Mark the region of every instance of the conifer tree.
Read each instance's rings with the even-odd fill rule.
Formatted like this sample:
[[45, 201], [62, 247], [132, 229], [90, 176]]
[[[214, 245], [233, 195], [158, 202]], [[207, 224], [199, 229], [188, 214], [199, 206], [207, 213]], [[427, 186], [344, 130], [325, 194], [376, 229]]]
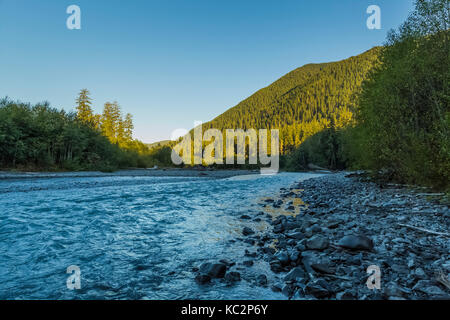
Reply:
[[127, 143], [132, 141], [133, 139], [132, 134], [134, 127], [132, 117], [133, 116], [129, 113], [127, 113], [123, 122], [124, 134], [124, 138]]
[[85, 123], [90, 124], [94, 124], [94, 117], [91, 105], [90, 92], [86, 89], [82, 89], [79, 94], [78, 98], [76, 99], [77, 107], [76, 105], [78, 119]]
[[104, 106], [103, 112], [101, 118], [101, 126], [103, 134], [112, 142], [116, 144], [118, 135], [120, 119], [120, 108], [116, 102], [113, 103], [107, 102]]

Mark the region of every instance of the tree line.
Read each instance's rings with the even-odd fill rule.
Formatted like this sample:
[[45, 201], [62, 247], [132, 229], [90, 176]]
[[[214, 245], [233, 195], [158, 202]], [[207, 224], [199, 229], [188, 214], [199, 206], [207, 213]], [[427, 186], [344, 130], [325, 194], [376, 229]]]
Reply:
[[131, 114], [123, 115], [120, 107], [117, 102], [105, 103], [102, 115], [94, 114], [92, 110], [92, 103], [87, 89], [82, 89], [76, 101], [76, 112], [68, 112], [51, 107], [48, 102], [40, 103], [33, 105], [16, 101], [6, 98], [0, 99], [0, 167], [4, 169], [35, 170], [93, 170], [112, 171], [120, 168], [139, 167], [149, 167], [155, 165], [160, 165], [166, 162], [168, 150], [151, 150], [142, 142], [133, 138], [133, 123]]

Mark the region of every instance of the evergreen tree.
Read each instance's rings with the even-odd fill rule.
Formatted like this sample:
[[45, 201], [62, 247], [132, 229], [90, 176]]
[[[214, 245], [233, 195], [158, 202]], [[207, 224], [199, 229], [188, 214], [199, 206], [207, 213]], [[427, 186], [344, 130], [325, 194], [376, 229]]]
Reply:
[[132, 117], [133, 116], [129, 113], [127, 113], [123, 122], [124, 134], [124, 138], [127, 143], [132, 141], [133, 139], [132, 133], [134, 128]]
[[118, 142], [120, 127], [121, 129], [121, 112], [120, 107], [116, 101], [112, 103], [108, 102], [105, 103], [101, 119], [101, 126], [103, 134], [113, 143], [117, 143]]
[[78, 119], [85, 123], [90, 124], [95, 124], [95, 121], [91, 105], [90, 92], [86, 89], [82, 89], [79, 94], [78, 98], [76, 99], [77, 107], [76, 105], [77, 115]]

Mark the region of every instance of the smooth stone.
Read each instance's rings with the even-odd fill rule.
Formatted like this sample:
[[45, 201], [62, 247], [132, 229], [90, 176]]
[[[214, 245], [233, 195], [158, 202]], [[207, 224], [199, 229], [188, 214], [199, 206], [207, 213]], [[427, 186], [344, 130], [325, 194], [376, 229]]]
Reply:
[[324, 298], [331, 296], [331, 292], [326, 288], [325, 289], [323, 281], [317, 280], [313, 281], [312, 281], [306, 285], [305, 289], [305, 293], [313, 296], [319, 299]]
[[251, 235], [255, 233], [252, 229], [248, 227], [244, 227], [242, 233], [245, 236]]
[[289, 257], [286, 252], [283, 251], [278, 253], [275, 256], [276, 259], [280, 262], [282, 266], [289, 264]]
[[373, 241], [369, 238], [365, 236], [348, 235], [344, 237], [338, 242], [338, 246], [348, 249], [353, 250], [372, 250], [374, 246]]
[[307, 273], [300, 267], [295, 267], [285, 276], [284, 281], [287, 282], [296, 282], [298, 278], [299, 279], [304, 279], [308, 277]]
[[417, 268], [416, 270], [415, 268], [414, 275], [417, 279], [422, 279], [420, 280], [426, 279], [426, 274], [422, 268]]
[[256, 280], [258, 284], [258, 285], [263, 286], [267, 285], [268, 281], [266, 275], [262, 274], [257, 276]]
[[335, 272], [329, 266], [323, 263], [311, 263], [311, 265], [312, 269], [320, 273], [328, 274], [332, 274]]
[[275, 233], [280, 233], [284, 231], [284, 226], [282, 224], [278, 224], [274, 226], [273, 231]]
[[293, 295], [295, 291], [295, 286], [291, 284], [285, 284], [283, 288], [282, 287], [282, 292], [285, 296], [289, 297], [293, 296]]
[[208, 263], [208, 262], [202, 264], [199, 269], [199, 273], [210, 276], [212, 278], [223, 278], [225, 275], [227, 268], [226, 264], [220, 263]]
[[232, 271], [234, 272], [230, 272], [226, 273], [225, 278], [226, 281], [231, 282], [237, 282], [241, 280], [240, 273], [238, 272]]
[[329, 243], [328, 239], [320, 235], [315, 235], [306, 242], [306, 246], [308, 249], [315, 250], [323, 250], [329, 247]]
[[279, 273], [283, 271], [283, 267], [282, 267], [280, 262], [278, 260], [274, 260], [270, 262], [270, 267], [271, 271], [273, 271], [275, 273]]
[[210, 282], [211, 281], [211, 277], [207, 275], [202, 274], [195, 276], [195, 280], [198, 284], [202, 285]]
[[354, 294], [351, 291], [347, 290], [346, 291], [340, 292], [336, 294], [336, 299], [339, 300], [354, 300], [356, 298]]
[[303, 233], [299, 232], [293, 232], [295, 233], [286, 234], [287, 237], [293, 239], [300, 240], [306, 237], [305, 236]]

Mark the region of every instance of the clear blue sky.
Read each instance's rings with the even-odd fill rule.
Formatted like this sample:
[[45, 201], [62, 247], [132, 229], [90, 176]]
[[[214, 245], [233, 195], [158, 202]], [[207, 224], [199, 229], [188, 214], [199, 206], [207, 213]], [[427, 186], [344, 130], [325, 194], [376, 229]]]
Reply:
[[[399, 25], [413, 8], [413, 0], [296, 0], [290, 1], [218, 0], [185, 0], [181, 1], [121, 0], [0, 0], [0, 95], [31, 103], [47, 100], [55, 107], [73, 110], [75, 97], [80, 89], [87, 88], [91, 91], [95, 111], [100, 113], [105, 102], [117, 100], [124, 110], [133, 114], [135, 125], [135, 137], [147, 142], [168, 139], [172, 131], [178, 128], [191, 129], [195, 120], [208, 121], [261, 88], [268, 85], [288, 72], [307, 63], [335, 61], [357, 54], [383, 43], [388, 30]], [[68, 30], [66, 26], [66, 8], [73, 3], [81, 7], [82, 14], [82, 30]], [[380, 6], [382, 15], [382, 30], [368, 30], [366, 26], [366, 8], [372, 4]]]

